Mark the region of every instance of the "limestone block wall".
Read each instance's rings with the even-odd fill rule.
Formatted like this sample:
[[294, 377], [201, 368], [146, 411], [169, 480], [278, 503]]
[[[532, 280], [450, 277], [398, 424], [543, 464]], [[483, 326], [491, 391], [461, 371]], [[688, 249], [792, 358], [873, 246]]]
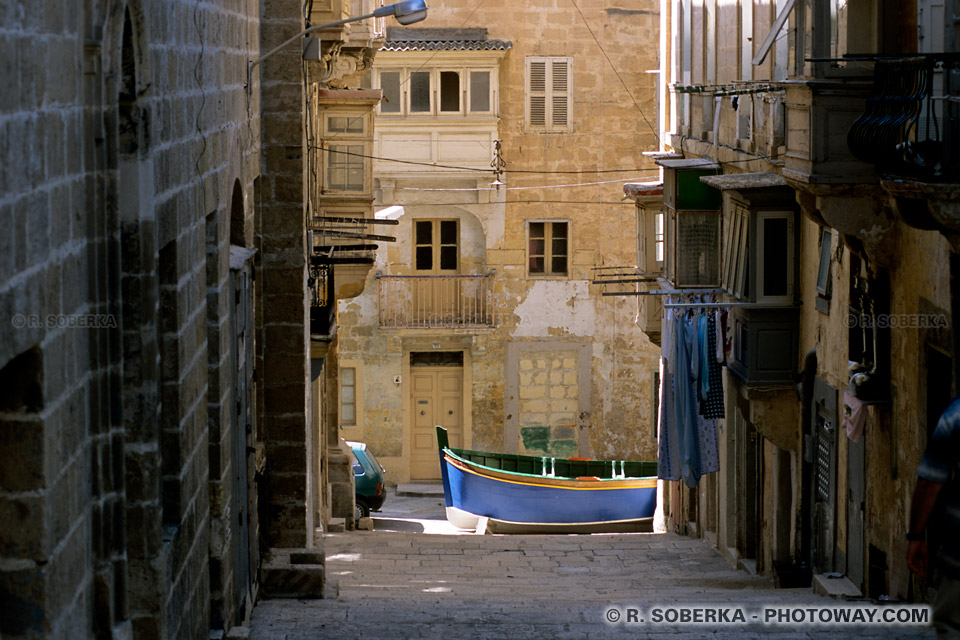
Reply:
[[[228, 552], [235, 519], [209, 491], [224, 492], [228, 461], [218, 462], [211, 478], [210, 450], [233, 442], [224, 415], [231, 404], [224, 344], [230, 239], [251, 237], [252, 201], [244, 198], [258, 173], [259, 131], [244, 87], [246, 63], [257, 45], [258, 3], [246, 0], [227, 6], [151, 0], [126, 3], [13, 3], [2, 9], [5, 27], [0, 42], [11, 88], [0, 100], [0, 219], [8, 231], [0, 241], [0, 378], [4, 382], [0, 415], [0, 518], [0, 633], [4, 638], [79, 637], [204, 638], [212, 626], [230, 627], [244, 604], [234, 596], [232, 570], [216, 560]], [[242, 198], [231, 215], [231, 196], [237, 184]], [[222, 546], [210, 536], [215, 525], [222, 532]]]
[[[306, 188], [303, 152], [305, 145], [304, 113], [305, 97], [301, 75], [300, 49], [292, 45], [265, 61], [259, 71], [263, 104], [263, 169], [264, 173], [261, 246], [265, 276], [262, 292], [264, 335], [263, 369], [265, 382], [263, 420], [267, 473], [277, 480], [262, 505], [265, 534], [271, 547], [309, 547], [313, 545], [315, 456], [311, 455], [319, 445], [310, 421], [309, 309], [306, 305]], [[270, 3], [270, 11], [264, 15], [262, 48], [266, 52], [303, 29], [302, 4], [296, 0], [281, 0]]]

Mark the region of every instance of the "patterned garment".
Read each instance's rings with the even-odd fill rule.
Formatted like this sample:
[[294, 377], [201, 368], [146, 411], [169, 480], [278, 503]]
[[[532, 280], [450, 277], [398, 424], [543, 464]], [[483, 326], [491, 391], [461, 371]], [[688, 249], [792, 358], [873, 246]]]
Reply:
[[[709, 385], [707, 396], [703, 409], [704, 418], [717, 419], [725, 418], [724, 398], [722, 380], [722, 369], [715, 357], [710, 357], [708, 379]], [[708, 319], [707, 333], [708, 337], [708, 353], [712, 355], [716, 352], [716, 319], [712, 313]]]
[[954, 579], [960, 579], [960, 399], [955, 399], [944, 412], [927, 444], [926, 450], [917, 471], [918, 477], [946, 485], [941, 489], [935, 520], [931, 522], [931, 535], [935, 535], [941, 542], [937, 556], [937, 564], [944, 575]]
[[697, 416], [697, 422], [699, 441], [700, 465], [700, 470], [701, 474], [711, 473], [719, 471], [719, 454], [718, 449], [717, 426], [716, 421], [711, 419], [707, 419], [702, 416]]

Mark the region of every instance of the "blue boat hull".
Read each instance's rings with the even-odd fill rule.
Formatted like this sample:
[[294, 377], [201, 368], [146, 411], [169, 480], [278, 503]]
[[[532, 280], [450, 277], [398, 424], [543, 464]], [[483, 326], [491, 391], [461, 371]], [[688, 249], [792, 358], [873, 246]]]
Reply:
[[656, 480], [652, 478], [643, 483], [648, 486], [625, 488], [603, 488], [601, 482], [579, 484], [597, 484], [597, 488], [587, 487], [567, 488], [538, 483], [535, 478], [523, 478], [515, 481], [487, 476], [467, 468], [458, 466], [441, 456], [441, 465], [448, 514], [452, 509], [502, 522], [538, 525], [589, 525], [644, 520], [653, 517], [656, 506]]

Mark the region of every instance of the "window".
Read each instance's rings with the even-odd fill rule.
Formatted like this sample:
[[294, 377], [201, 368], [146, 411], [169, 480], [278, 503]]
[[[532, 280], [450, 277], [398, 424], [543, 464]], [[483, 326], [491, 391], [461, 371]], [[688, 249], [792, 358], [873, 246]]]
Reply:
[[439, 75], [440, 79], [440, 112], [459, 112], [461, 108], [460, 105], [460, 74], [455, 71], [441, 71]]
[[757, 214], [758, 234], [757, 261], [758, 265], [757, 282], [758, 293], [757, 300], [791, 303], [794, 297], [793, 286], [793, 224], [794, 214], [790, 212], [762, 212]]
[[749, 216], [749, 210], [741, 203], [733, 202], [732, 213], [725, 221], [725, 240], [723, 254], [723, 287], [726, 291], [739, 298], [745, 298], [748, 293], [748, 280], [746, 276], [749, 260], [747, 251]]
[[689, 211], [668, 209], [668, 224], [673, 237], [672, 247], [674, 264], [670, 264], [673, 284], [678, 287], [717, 286], [719, 279], [719, 212], [711, 211]]
[[323, 116], [323, 134], [321, 155], [323, 164], [323, 193], [338, 192], [360, 193], [372, 190], [372, 178], [368, 175], [371, 169], [368, 157], [372, 154], [372, 142], [368, 125], [369, 113], [354, 113], [334, 111]]
[[526, 59], [527, 89], [527, 125], [530, 130], [551, 131], [572, 131], [572, 58], [560, 57], [543, 58], [531, 57]]
[[348, 115], [342, 115], [338, 116], [330, 116], [326, 118], [328, 133], [336, 133], [357, 134], [362, 135], [364, 131], [364, 117], [359, 115], [350, 116]]
[[332, 145], [327, 148], [327, 175], [326, 186], [327, 190], [340, 191], [363, 191], [364, 181], [364, 168], [363, 145]]
[[475, 112], [490, 112], [490, 88], [491, 84], [489, 71], [470, 71], [470, 111]]
[[352, 367], [340, 369], [340, 421], [341, 425], [356, 425], [356, 369]]
[[458, 271], [459, 255], [459, 226], [457, 220], [414, 220], [414, 263], [416, 271], [437, 273], [441, 271], [454, 272]]
[[494, 112], [494, 69], [446, 68], [425, 69], [418, 67], [411, 69], [386, 69], [378, 71], [379, 87], [384, 94], [378, 110], [381, 115], [455, 115], [488, 114]]
[[410, 102], [410, 112], [416, 113], [431, 112], [431, 102], [430, 79], [431, 73], [427, 71], [417, 71], [411, 73], [409, 82]]
[[401, 113], [402, 109], [400, 82], [400, 71], [382, 71], [380, 74], [380, 87], [383, 93], [382, 100], [379, 107], [381, 113]]
[[535, 222], [531, 221], [528, 225], [528, 257], [529, 273], [533, 275], [566, 275], [568, 270], [569, 243], [568, 222], [539, 221]]
[[642, 204], [638, 204], [636, 211], [636, 234], [638, 243], [637, 250], [637, 265], [643, 273], [662, 272], [664, 260], [664, 238], [663, 211], [648, 209]]
[[655, 261], [658, 268], [662, 269], [664, 260], [664, 215], [662, 210], [654, 213], [654, 233], [655, 255]]
[[794, 299], [794, 231], [795, 213], [791, 211], [751, 211], [745, 203], [733, 200], [724, 217], [724, 243], [723, 250], [722, 285], [725, 290], [738, 298], [755, 302], [792, 304]]

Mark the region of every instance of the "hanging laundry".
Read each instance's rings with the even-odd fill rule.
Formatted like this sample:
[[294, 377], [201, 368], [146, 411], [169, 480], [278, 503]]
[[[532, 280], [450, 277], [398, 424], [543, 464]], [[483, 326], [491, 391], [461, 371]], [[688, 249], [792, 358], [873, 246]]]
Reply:
[[691, 357], [695, 354], [697, 341], [691, 324], [678, 314], [674, 321], [674, 347], [675, 373], [674, 404], [677, 424], [678, 446], [680, 457], [681, 476], [688, 487], [695, 487], [699, 481], [701, 474], [700, 468], [699, 435], [695, 402], [694, 372], [700, 365]]
[[717, 431], [716, 421], [702, 416], [697, 416], [698, 443], [700, 458], [700, 471], [701, 475], [719, 471], [719, 457]]
[[676, 365], [673, 359], [674, 335], [673, 329], [675, 312], [667, 307], [664, 311], [664, 321], [661, 347], [659, 404], [658, 427], [658, 477], [662, 479], [676, 481], [681, 479], [680, 468], [680, 459], [674, 401], [674, 378], [673, 371]]
[[721, 314], [726, 312], [722, 312], [718, 309], [714, 313], [715, 328], [716, 334], [715, 338], [716, 350], [716, 361], [721, 365], [725, 363], [724, 345], [725, 339], [723, 332], [723, 325], [721, 321]]
[[707, 315], [704, 313], [699, 313], [697, 320], [697, 332], [699, 344], [699, 371], [698, 378], [699, 382], [698, 395], [700, 401], [705, 402], [707, 398], [709, 387], [709, 364], [712, 359], [711, 357], [712, 351], [709, 347], [708, 324]]
[[732, 352], [732, 344], [733, 338], [729, 329], [729, 313], [727, 310], [723, 310], [720, 315], [720, 327], [721, 327], [720, 331], [722, 338], [724, 362], [728, 361]]
[[866, 412], [867, 406], [854, 396], [849, 388], [844, 391], [843, 400], [843, 416], [842, 423], [849, 439], [857, 444], [862, 440], [866, 417]]
[[[708, 367], [708, 389], [705, 402], [704, 418], [721, 419], [725, 417], [722, 375], [722, 367], [715, 357], [710, 357]], [[717, 344], [716, 318], [712, 313], [707, 320], [708, 354], [715, 354], [717, 350]]]
[[660, 371], [660, 394], [658, 434], [658, 478], [676, 481], [681, 479], [679, 450], [677, 440], [677, 427], [675, 417], [673, 390], [673, 375], [670, 370], [669, 361], [662, 357]]

